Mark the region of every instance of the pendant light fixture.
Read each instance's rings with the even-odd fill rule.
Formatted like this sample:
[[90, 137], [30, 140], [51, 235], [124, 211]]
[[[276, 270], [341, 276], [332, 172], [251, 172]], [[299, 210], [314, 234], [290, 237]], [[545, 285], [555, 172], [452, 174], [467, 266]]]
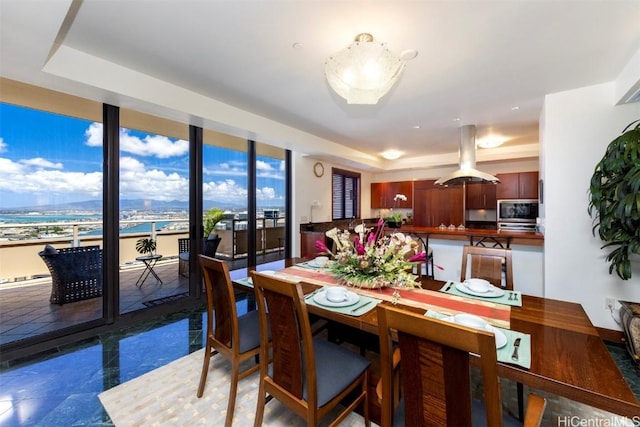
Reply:
[[361, 33], [356, 36], [352, 44], [329, 57], [325, 63], [325, 74], [328, 82], [333, 90], [350, 104], [374, 104], [390, 90], [403, 72], [407, 60], [417, 56], [417, 51], [409, 51], [409, 58], [403, 58], [404, 54], [398, 55], [386, 48], [385, 44], [374, 40], [373, 36], [368, 33]]

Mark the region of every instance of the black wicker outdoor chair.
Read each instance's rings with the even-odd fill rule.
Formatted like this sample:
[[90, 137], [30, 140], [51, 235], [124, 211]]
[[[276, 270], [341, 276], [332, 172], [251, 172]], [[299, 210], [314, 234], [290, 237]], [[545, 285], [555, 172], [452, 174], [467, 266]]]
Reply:
[[39, 254], [47, 266], [52, 276], [52, 289], [50, 300], [52, 304], [62, 304], [84, 300], [102, 296], [103, 285], [102, 272], [102, 249], [98, 246], [88, 246], [72, 248], [56, 249], [48, 245]]

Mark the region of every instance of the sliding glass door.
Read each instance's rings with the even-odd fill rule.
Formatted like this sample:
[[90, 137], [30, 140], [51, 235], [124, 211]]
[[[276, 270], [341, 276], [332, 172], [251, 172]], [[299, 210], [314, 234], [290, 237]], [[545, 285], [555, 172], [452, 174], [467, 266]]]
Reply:
[[99, 320], [103, 317], [102, 246], [102, 231], [103, 151], [100, 144], [93, 144], [92, 129], [101, 126], [101, 104], [45, 90], [32, 90], [29, 86], [3, 79], [0, 110], [0, 345], [53, 336], [63, 330], [76, 330], [84, 323]]

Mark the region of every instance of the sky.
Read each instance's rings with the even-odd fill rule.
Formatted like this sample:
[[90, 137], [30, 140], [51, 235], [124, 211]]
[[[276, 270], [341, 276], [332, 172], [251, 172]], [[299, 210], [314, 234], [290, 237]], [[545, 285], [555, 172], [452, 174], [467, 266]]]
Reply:
[[[0, 209], [8, 209], [102, 199], [102, 124], [7, 104], [0, 102]], [[188, 202], [188, 191], [189, 141], [120, 128], [120, 198]], [[205, 145], [203, 152], [203, 197], [205, 201], [219, 202], [225, 205], [247, 206], [247, 155], [243, 152]], [[284, 160], [257, 156], [257, 206], [284, 206]]]

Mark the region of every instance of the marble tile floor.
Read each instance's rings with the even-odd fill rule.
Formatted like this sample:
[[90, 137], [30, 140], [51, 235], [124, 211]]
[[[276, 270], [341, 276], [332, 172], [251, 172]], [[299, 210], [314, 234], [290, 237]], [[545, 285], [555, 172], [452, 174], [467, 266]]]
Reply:
[[[205, 314], [200, 310], [177, 313], [121, 330], [104, 334], [60, 349], [57, 353], [38, 356], [3, 364], [0, 368], [0, 426], [113, 426], [112, 422], [104, 411], [97, 397], [100, 392], [139, 376], [199, 349], [203, 346], [203, 329]], [[556, 396], [549, 396], [550, 402], [543, 425], [559, 425], [558, 414], [570, 414], [578, 417], [609, 416], [591, 408]], [[632, 387], [640, 395], [640, 377], [624, 348], [612, 345], [612, 353], [624, 369]], [[515, 394], [511, 392], [515, 385], [503, 380], [503, 399], [508, 410], [513, 410]], [[243, 299], [238, 301], [239, 314], [246, 312], [249, 302]]]

